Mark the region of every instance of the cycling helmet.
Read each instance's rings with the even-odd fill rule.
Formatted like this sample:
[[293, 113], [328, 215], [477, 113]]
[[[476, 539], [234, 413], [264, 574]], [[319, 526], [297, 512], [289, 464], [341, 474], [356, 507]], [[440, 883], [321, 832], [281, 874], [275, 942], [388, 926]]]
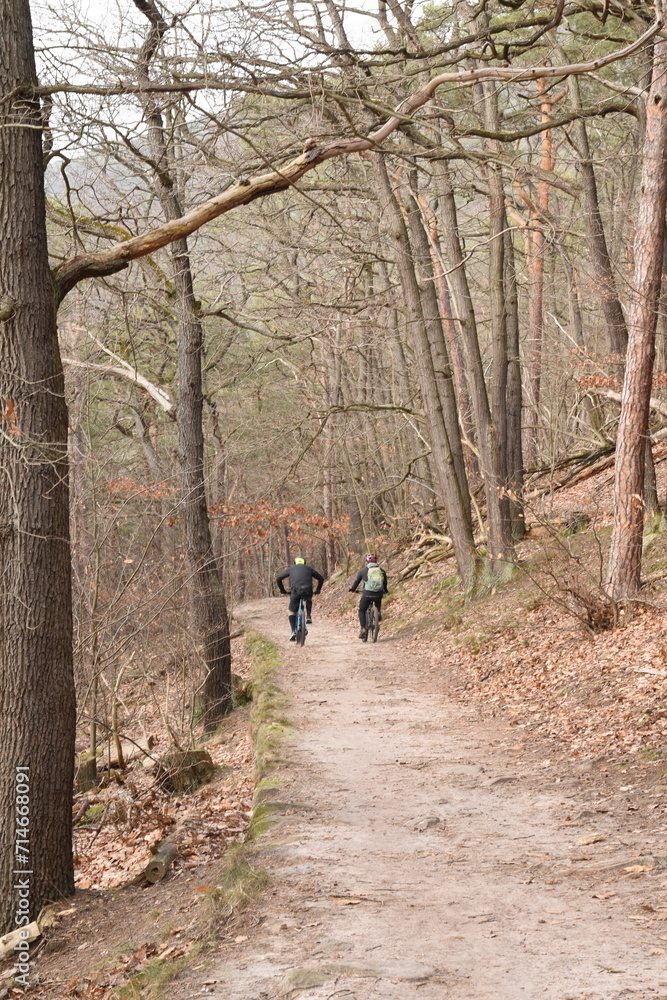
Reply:
[[374, 553], [368, 553], [365, 557], [366, 564], [367, 563], [373, 563], [377, 562], [376, 554]]
[[294, 564], [297, 565], [305, 565], [306, 560], [302, 557], [296, 557], [294, 560]]

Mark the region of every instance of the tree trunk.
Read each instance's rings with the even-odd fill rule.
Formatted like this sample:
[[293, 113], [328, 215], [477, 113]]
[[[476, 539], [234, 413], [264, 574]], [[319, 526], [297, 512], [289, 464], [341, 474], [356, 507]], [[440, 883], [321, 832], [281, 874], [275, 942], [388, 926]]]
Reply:
[[507, 390], [508, 368], [507, 314], [504, 276], [504, 194], [500, 172], [496, 169], [489, 169], [489, 214], [490, 218], [489, 279], [492, 337], [492, 350], [493, 362], [490, 392], [492, 417], [494, 422], [499, 458], [499, 468], [504, 483], [507, 477]]
[[[187, 240], [182, 237], [171, 244], [178, 317], [178, 367], [179, 385], [178, 422], [180, 475], [186, 552], [193, 617], [206, 669], [203, 726], [210, 731], [231, 706], [231, 659], [228, 616], [218, 559], [213, 548], [207, 505], [205, 478], [202, 375], [203, 329], [197, 312]], [[149, 138], [154, 166], [155, 189], [166, 219], [170, 221], [181, 217], [183, 213], [173, 178], [175, 164], [155, 97], [147, 93], [141, 97], [149, 129]], [[148, 85], [150, 64], [168, 28], [153, 0], [134, 0], [135, 4], [151, 24], [139, 57], [138, 76], [140, 83]]]
[[351, 479], [351, 489], [347, 499], [348, 515], [349, 519], [348, 540], [348, 545], [351, 552], [356, 556], [362, 557], [365, 541], [362, 515], [356, 488], [353, 484], [354, 480]]
[[[453, 378], [453, 371], [448, 354], [436, 290], [435, 278], [428, 239], [417, 200], [411, 192], [406, 194], [406, 211], [414, 253], [414, 259], [419, 282], [422, 311], [427, 331], [442, 410], [446, 425], [457, 478], [462, 485], [466, 485], [466, 472], [459, 426], [459, 416]], [[469, 508], [467, 487], [464, 500]]]
[[[601, 303], [607, 329], [610, 353], [624, 360], [628, 342], [628, 333], [621, 303], [618, 294], [600, 211], [595, 173], [590, 151], [586, 126], [582, 118], [572, 124], [579, 160], [578, 164], [582, 177], [587, 245], [599, 288]], [[652, 513], [659, 509], [654, 461], [651, 447], [647, 440], [645, 451], [646, 464], [644, 498], [647, 513]], [[571, 76], [568, 81], [570, 100], [574, 110], [580, 110], [581, 104], [578, 77]]]
[[[68, 508], [67, 413], [48, 263], [39, 105], [16, 96], [0, 110], [0, 393], [3, 414], [0, 438], [0, 572], [3, 586], [0, 607], [0, 799], [1, 805], [0, 932], [11, 930], [21, 899], [17, 886], [23, 884], [27, 917], [35, 918], [46, 900], [56, 900], [74, 891], [72, 852], [72, 792], [75, 740], [75, 700], [72, 655], [71, 577]], [[0, 35], [4, 42], [0, 69], [0, 92], [6, 94], [37, 84], [28, 0], [0, 0]], [[17, 781], [17, 774], [29, 776], [30, 792], [23, 792]], [[22, 829], [29, 829], [29, 840], [14, 839]]]
[[179, 386], [178, 421], [181, 488], [187, 563], [190, 576], [190, 591], [195, 621], [206, 670], [204, 689], [205, 714], [202, 721], [207, 730], [213, 729], [231, 706], [231, 658], [228, 616], [219, 563], [213, 548], [207, 506], [204, 454], [202, 370], [203, 329], [197, 316], [187, 244], [186, 240], [178, 240], [172, 246], [176, 293], [178, 304], [178, 364]]
[[[336, 514], [336, 489], [335, 485], [337, 477], [336, 452], [336, 432], [338, 425], [338, 416], [332, 412], [328, 417], [322, 432], [323, 452], [321, 466], [322, 488], [322, 503], [324, 515], [330, 522], [334, 521]], [[328, 408], [339, 406], [343, 401], [341, 379], [340, 348], [341, 327], [337, 325], [334, 335], [334, 341], [328, 352], [322, 344], [321, 361], [322, 379], [325, 402]], [[337, 546], [334, 535], [327, 533], [323, 544], [324, 556], [322, 573], [327, 579], [333, 572], [336, 565]]]
[[[618, 295], [601, 216], [594, 167], [591, 159], [586, 126], [582, 118], [573, 122], [573, 133], [579, 160], [578, 165], [582, 179], [586, 240], [600, 294], [602, 308], [608, 333], [610, 353], [624, 357], [627, 346], [628, 334], [621, 304]], [[577, 76], [571, 76], [568, 80], [570, 102], [575, 110], [581, 110], [579, 82]]]
[[452, 286], [464, 345], [478, 436], [481, 469], [484, 480], [487, 510], [488, 548], [494, 574], [505, 575], [508, 562], [513, 562], [512, 547], [509, 522], [502, 509], [502, 490], [505, 486], [495, 427], [492, 418], [483, 367], [474, 309], [459, 238], [456, 204], [446, 161], [435, 161], [434, 174], [443, 219], [442, 236], [451, 273]]
[[[646, 446], [655, 344], [655, 333], [661, 281], [667, 195], [667, 173], [664, 168], [667, 152], [667, 41], [657, 35], [654, 45], [652, 81], [646, 104], [646, 125], [643, 147], [642, 177], [634, 245], [635, 265], [628, 322], [629, 337], [615, 462], [615, 515], [608, 569], [607, 587], [612, 598], [617, 599], [633, 596], [640, 587], [644, 505], [643, 496]], [[662, 5], [658, 3], [655, 10], [658, 17]]]
[[521, 420], [522, 416], [522, 388], [520, 354], [520, 332], [514, 247], [512, 234], [509, 230], [506, 215], [503, 213], [504, 241], [504, 289], [507, 312], [507, 385], [506, 389], [507, 449], [507, 486], [513, 496], [510, 500], [510, 518], [513, 541], [520, 541], [525, 535], [525, 520], [523, 500], [523, 453]]
[[[531, 399], [526, 416], [526, 461], [530, 466], [536, 463], [539, 450], [539, 413], [542, 382], [544, 269], [544, 256], [545, 240], [543, 222], [549, 206], [549, 183], [541, 179], [538, 186], [538, 211], [532, 213], [532, 233], [526, 232], [529, 279], [527, 358]], [[542, 134], [541, 170], [551, 171], [553, 167], [552, 150], [552, 130], [547, 128]], [[548, 96], [541, 99], [542, 122], [551, 119], [552, 103]], [[545, 80], [537, 80], [538, 93], [544, 95], [546, 88]]]
[[454, 319], [448, 281], [443, 267], [436, 216], [427, 199], [422, 194], [418, 199], [428, 230], [429, 242], [436, 289], [442, 323], [445, 333], [453, 368], [460, 423], [463, 431], [464, 459], [467, 475], [472, 490], [480, 483], [480, 473], [475, 444], [476, 437], [462, 347]]
[[419, 285], [416, 278], [406, 224], [391, 187], [385, 163], [381, 153], [374, 157], [384, 219], [396, 252], [396, 263], [405, 297], [408, 334], [412, 342], [423, 405], [427, 422], [440, 493], [445, 506], [450, 534], [452, 538], [457, 565], [464, 589], [470, 593], [476, 588], [480, 563], [474, 545], [467, 484], [459, 480], [449, 434], [461, 436], [457, 421], [455, 427], [448, 427], [443, 413], [425, 320], [423, 315]]
[[[499, 494], [494, 515], [500, 522], [495, 530], [498, 540], [497, 547], [508, 547], [512, 534], [509, 499], [505, 491], [508, 485], [507, 424], [508, 354], [507, 311], [505, 281], [505, 242], [504, 235], [505, 213], [505, 198], [501, 168], [491, 162], [488, 169], [489, 199], [489, 293], [492, 335], [492, 377], [490, 391], [491, 415], [496, 457], [495, 477], [497, 482], [496, 493]], [[499, 130], [497, 87], [487, 83], [483, 85], [485, 120], [485, 125], [491, 132]], [[495, 140], [487, 140], [487, 145], [492, 153], [500, 154], [499, 143]]]

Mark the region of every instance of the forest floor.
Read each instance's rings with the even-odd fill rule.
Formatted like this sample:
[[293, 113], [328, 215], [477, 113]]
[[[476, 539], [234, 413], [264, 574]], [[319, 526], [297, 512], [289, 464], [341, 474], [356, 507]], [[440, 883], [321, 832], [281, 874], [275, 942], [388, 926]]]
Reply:
[[[359, 643], [352, 614], [345, 623], [318, 615], [303, 651], [286, 642], [284, 601], [266, 600], [244, 606], [242, 619], [279, 643], [284, 658], [279, 680], [290, 699], [291, 730], [279, 775], [280, 818], [265, 837], [260, 861], [268, 871], [271, 886], [247, 912], [244, 933], [222, 944], [203, 971], [183, 971], [165, 993], [170, 1000], [206, 995], [234, 1000], [270, 1000], [297, 995], [305, 1000], [387, 998], [494, 1000], [543, 997], [549, 1000], [667, 997], [667, 867], [664, 812], [652, 809], [651, 793], [664, 793], [664, 761], [642, 761], [615, 769], [598, 760], [577, 761], [539, 735], [520, 740], [509, 719], [485, 719], [476, 705], [446, 697], [420, 652], [385, 632], [377, 645]], [[443, 683], [457, 665], [440, 663]]]

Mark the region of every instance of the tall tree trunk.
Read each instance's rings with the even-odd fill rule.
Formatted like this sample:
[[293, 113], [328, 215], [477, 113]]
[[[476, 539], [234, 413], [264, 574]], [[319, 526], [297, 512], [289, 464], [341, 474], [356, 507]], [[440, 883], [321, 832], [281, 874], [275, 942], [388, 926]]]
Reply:
[[424, 217], [428, 233], [435, 284], [441, 319], [446, 338], [453, 369], [460, 422], [463, 434], [463, 453], [466, 470], [471, 489], [475, 488], [480, 481], [480, 473], [475, 444], [475, 430], [462, 346], [453, 316], [452, 304], [447, 277], [443, 267], [437, 223], [435, 212], [425, 197], [420, 194], [418, 201]]
[[[578, 165], [582, 180], [586, 240], [600, 294], [601, 303], [608, 334], [610, 353], [625, 357], [628, 337], [625, 319], [617, 290], [600, 211], [595, 171], [590, 155], [587, 129], [583, 118], [573, 122], [573, 134], [579, 159]], [[568, 80], [570, 102], [574, 110], [581, 110], [579, 79], [572, 75]]]
[[405, 297], [408, 334], [412, 344], [440, 493], [445, 507], [459, 573], [465, 590], [470, 593], [476, 588], [480, 563], [474, 546], [467, 482], [459, 479], [449, 435], [461, 435], [457, 420], [454, 426], [447, 426], [442, 407], [426, 324], [422, 310], [420, 288], [416, 278], [406, 224], [392, 189], [382, 153], [374, 157], [384, 221], [395, 249], [396, 263]]
[[[646, 443], [655, 346], [655, 333], [661, 281], [667, 195], [667, 172], [665, 168], [667, 153], [667, 41], [657, 35], [654, 44], [652, 80], [646, 103], [646, 125], [643, 146], [642, 177], [634, 245], [634, 272], [628, 322], [629, 338], [616, 452], [615, 477], [615, 512], [607, 581], [609, 593], [615, 599], [631, 597], [640, 587], [644, 506], [643, 497]], [[662, 4], [657, 2], [655, 15], [660, 16]]]
[[[461, 484], [466, 484], [467, 477], [459, 426], [459, 414], [454, 386], [453, 372], [448, 353], [436, 290], [435, 279], [429, 243], [418, 203], [412, 192], [408, 190], [405, 194], [406, 211], [413, 248], [413, 256], [419, 281], [422, 311], [427, 330], [442, 411], [445, 419], [457, 477]], [[412, 179], [416, 182], [416, 176], [413, 172]]]
[[485, 379], [474, 310], [459, 238], [457, 212], [447, 161], [435, 161], [434, 173], [443, 221], [442, 238], [451, 272], [452, 286], [464, 345], [478, 435], [481, 471], [484, 478], [488, 533], [488, 549], [494, 573], [505, 575], [507, 563], [513, 561], [512, 545], [509, 521], [503, 510], [502, 491], [505, 484], [495, 427], [493, 423]]
[[350, 492], [347, 499], [347, 503], [349, 523], [348, 536], [348, 545], [352, 554], [360, 557], [363, 552], [365, 541], [364, 531], [361, 508], [356, 488], [354, 484], [354, 479], [351, 475], [349, 480], [351, 485]]
[[520, 354], [520, 333], [515, 259], [512, 233], [509, 229], [505, 213], [503, 213], [504, 239], [504, 290], [507, 312], [507, 385], [506, 389], [507, 429], [507, 487], [511, 491], [510, 514], [512, 537], [514, 541], [520, 541], [525, 535], [525, 520], [523, 500], [523, 449], [521, 421], [522, 417], [522, 388]]
[[[203, 330], [196, 306], [187, 240], [183, 237], [171, 244], [178, 317], [178, 355], [179, 401], [178, 406], [179, 458], [186, 552], [193, 616], [206, 670], [204, 689], [204, 727], [210, 730], [225, 714], [231, 703], [231, 659], [228, 616], [219, 563], [213, 547], [207, 505], [204, 451], [202, 365], [203, 349]], [[173, 220], [183, 215], [173, 176], [174, 164], [159, 108], [154, 97], [147, 93], [141, 97], [149, 129], [149, 138], [154, 166], [155, 188], [166, 219]], [[150, 85], [150, 64], [168, 28], [153, 0], [134, 0], [136, 6], [149, 19], [150, 27], [139, 57], [138, 77], [141, 84]]]
[[[323, 451], [321, 468], [322, 484], [322, 502], [324, 515], [331, 523], [335, 517], [335, 491], [336, 463], [335, 434], [336, 418], [334, 414], [330, 414], [322, 431]], [[334, 350], [328, 352], [322, 345], [321, 360], [323, 375], [322, 379], [326, 406], [330, 408], [340, 404], [342, 399], [339, 344], [340, 338], [338, 329], [335, 334]], [[328, 577], [333, 573], [336, 563], [336, 541], [334, 535], [327, 533], [323, 546], [324, 556], [323, 576]]]
[[[529, 267], [529, 285], [527, 358], [531, 398], [526, 417], [526, 462], [532, 465], [537, 461], [539, 449], [539, 416], [543, 358], [544, 251], [545, 247], [544, 218], [548, 212], [549, 198], [549, 183], [545, 180], [540, 180], [538, 186], [538, 211], [533, 213], [532, 221], [533, 227], [532, 233], [526, 233]], [[551, 171], [553, 167], [552, 152], [552, 129], [546, 129], [542, 135], [541, 166], [542, 171]], [[542, 122], [548, 121], [551, 117], [552, 103], [548, 96], [544, 96], [546, 88], [545, 80], [537, 80], [538, 93], [543, 96], [541, 100]]]
[[[2, 597], [0, 604], [0, 805], [0, 932], [10, 931], [23, 898], [28, 918], [34, 919], [45, 902], [68, 895], [74, 891], [71, 810], [75, 739], [75, 700], [72, 655], [71, 575], [68, 508], [67, 412], [48, 264], [39, 105], [34, 101], [15, 96], [0, 109], [0, 393], [3, 414], [0, 441], [0, 566]], [[0, 67], [0, 92], [5, 95], [37, 84], [28, 0], [0, 0], [0, 36], [4, 42]], [[18, 774], [29, 776], [30, 790], [18, 798]], [[16, 838], [22, 830], [30, 831], [25, 841]]]
[[[401, 338], [398, 321], [398, 311], [394, 306], [386, 310], [387, 316], [386, 325], [389, 335], [389, 347], [392, 357], [391, 372], [396, 380], [392, 397], [392, 401], [403, 406], [409, 406], [416, 391], [410, 385], [405, 348]], [[420, 456], [415, 464], [415, 471], [421, 480], [421, 499], [424, 506], [430, 506], [433, 497], [428, 495], [436, 492], [433, 487], [433, 478], [428, 460], [429, 456]], [[391, 287], [385, 262], [380, 260], [379, 265], [384, 290], [389, 291]], [[400, 434], [401, 447], [400, 451], [404, 466], [408, 462], [403, 445], [404, 435]], [[412, 429], [409, 436], [418, 437]]]
[[[587, 243], [600, 293], [601, 303], [607, 329], [610, 353], [625, 359], [628, 342], [628, 332], [609, 254], [599, 206], [596, 178], [588, 140], [588, 135], [584, 119], [573, 122], [573, 128], [583, 186], [585, 223]], [[647, 439], [645, 450], [645, 462], [644, 499], [647, 513], [653, 513], [659, 508], [656, 481], [656, 476], [651, 445]], [[570, 102], [575, 110], [581, 110], [581, 102], [578, 78], [573, 76], [568, 79]]]
[[[495, 474], [498, 484], [498, 509], [496, 515], [501, 522], [497, 530], [503, 545], [507, 545], [512, 536], [509, 498], [505, 491], [508, 483], [507, 427], [508, 345], [507, 322], [507, 299], [505, 285], [505, 242], [504, 235], [505, 213], [505, 198], [501, 168], [496, 164], [490, 163], [488, 170], [489, 198], [489, 283], [493, 361], [490, 394], [491, 411], [497, 463]], [[482, 86], [484, 98], [485, 126], [491, 131], [498, 131], [500, 127], [498, 112], [497, 87], [488, 82]], [[487, 140], [487, 146], [496, 156], [501, 152], [497, 140]]]
[[213, 548], [207, 504], [204, 451], [202, 369], [203, 343], [203, 329], [197, 315], [187, 243], [184, 239], [172, 244], [172, 254], [178, 312], [178, 371], [179, 383], [178, 422], [181, 489], [187, 564], [190, 576], [190, 588], [193, 611], [206, 671], [204, 687], [204, 727], [211, 730], [228, 710], [231, 702], [231, 659], [229, 622], [219, 562]]

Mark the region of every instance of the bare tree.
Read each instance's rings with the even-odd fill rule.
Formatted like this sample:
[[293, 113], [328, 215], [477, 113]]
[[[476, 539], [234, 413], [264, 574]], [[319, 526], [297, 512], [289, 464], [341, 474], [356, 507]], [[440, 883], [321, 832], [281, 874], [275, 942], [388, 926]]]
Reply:
[[[22, 877], [30, 920], [35, 918], [45, 901], [74, 891], [71, 851], [71, 792], [74, 763], [75, 701], [72, 656], [71, 592], [68, 509], [67, 414], [48, 261], [41, 140], [41, 111], [38, 100], [25, 94], [3, 104], [0, 122], [0, 214], [3, 236], [0, 247], [0, 379], [3, 408], [0, 442], [2, 477], [0, 488], [0, 578], [2, 582], [0, 649], [3, 694], [0, 783], [3, 821], [0, 825], [0, 847], [4, 862], [0, 876], [0, 927], [10, 929], [19, 905], [17, 881]], [[0, 91], [5, 95], [37, 84], [28, 0], [1, 0], [0, 23], [5, 49], [0, 72]], [[22, 798], [17, 798], [17, 781], [22, 774]]]
[[[655, 348], [655, 335], [662, 274], [663, 246], [667, 200], [667, 176], [663, 168], [667, 152], [667, 41], [657, 36], [653, 48], [652, 79], [646, 102], [646, 123], [642, 154], [642, 178], [634, 247], [635, 266], [628, 322], [629, 337], [616, 454], [614, 527], [609, 558], [607, 584], [611, 596], [616, 599], [634, 596], [640, 587], [642, 538], [644, 519], [644, 482], [646, 443]], [[655, 10], [660, 13], [662, 6], [658, 3]]]

